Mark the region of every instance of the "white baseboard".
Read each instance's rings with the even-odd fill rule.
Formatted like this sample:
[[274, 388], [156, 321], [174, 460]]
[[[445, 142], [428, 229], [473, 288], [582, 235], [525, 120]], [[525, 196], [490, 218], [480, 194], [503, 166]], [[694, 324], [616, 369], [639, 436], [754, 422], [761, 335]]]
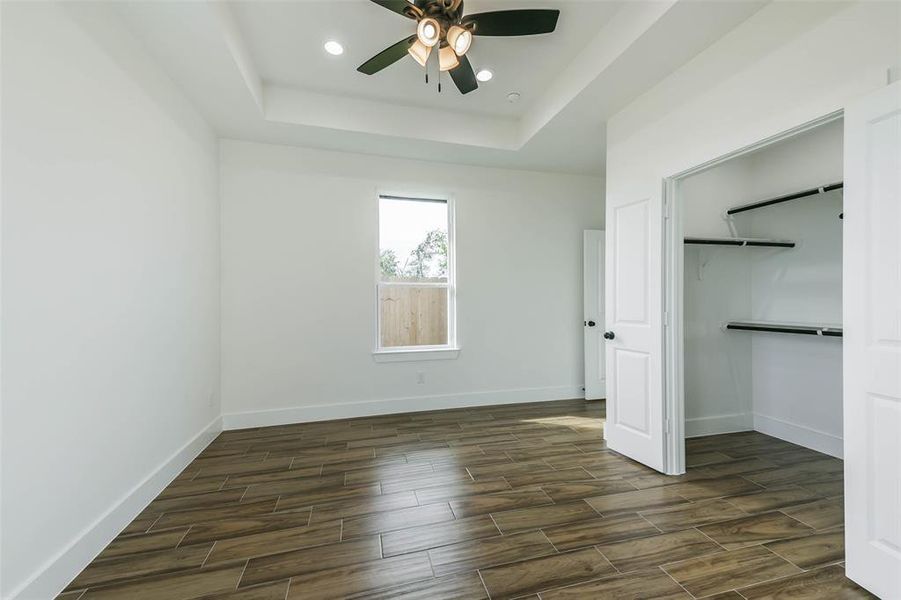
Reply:
[[117, 501], [102, 515], [87, 527], [66, 547], [49, 560], [27, 581], [11, 592], [7, 600], [30, 600], [54, 598], [209, 444], [221, 431], [221, 417], [217, 417], [202, 430]]
[[686, 419], [685, 424], [685, 438], [708, 436], [752, 430], [753, 419], [751, 413], [735, 413], [733, 414], [719, 415], [690, 419]]
[[837, 458], [843, 458], [843, 439], [838, 436], [789, 422], [755, 413], [753, 418], [755, 430], [765, 434], [824, 453]]
[[584, 394], [580, 385], [517, 389], [412, 397], [334, 404], [329, 404], [233, 413], [223, 414], [223, 429], [228, 430], [368, 416], [493, 405], [511, 404], [581, 398]]

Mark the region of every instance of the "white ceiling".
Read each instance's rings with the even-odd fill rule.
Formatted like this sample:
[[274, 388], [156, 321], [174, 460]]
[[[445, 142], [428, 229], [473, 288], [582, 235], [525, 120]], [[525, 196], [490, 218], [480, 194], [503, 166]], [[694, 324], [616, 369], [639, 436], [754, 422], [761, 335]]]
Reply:
[[[370, 2], [334, 1], [328, 2], [237, 2], [232, 5], [234, 15], [261, 78], [270, 84], [344, 96], [362, 97], [390, 103], [510, 118], [521, 116], [557, 73], [566, 67], [619, 8], [623, 2], [550, 1], [467, 0], [464, 6], [467, 14], [510, 8], [559, 8], [562, 12], [554, 34], [510, 38], [476, 37], [468, 56], [474, 68], [490, 68], [495, 74], [493, 81], [479, 85], [480, 89], [465, 96], [458, 92], [448, 76], [443, 77], [443, 92], [438, 94], [433, 67], [430, 86], [424, 83], [424, 69], [409, 56], [372, 77], [356, 72], [356, 67], [385, 48], [414, 33], [416, 23]], [[334, 57], [323, 52], [323, 43], [330, 39], [338, 40], [345, 48], [344, 56]], [[505, 98], [512, 90], [522, 94], [522, 100], [513, 105]]]
[[[141, 0], [111, 5], [222, 136], [346, 151], [489, 166], [604, 175], [606, 119], [762, 7], [767, 0], [596, 0], [466, 0], [466, 13], [519, 8], [560, 8], [561, 16], [554, 34], [516, 38], [476, 37], [469, 54], [474, 67], [491, 67], [496, 78], [463, 97], [446, 77], [441, 94], [424, 82], [424, 71], [409, 57], [370, 77], [356, 72], [357, 65], [412, 32], [414, 23], [367, 0], [325, 0], [210, 2]], [[321, 45], [330, 38], [342, 42], [346, 51], [340, 58], [326, 54]], [[505, 100], [511, 90], [522, 93], [522, 101], [512, 105]]]

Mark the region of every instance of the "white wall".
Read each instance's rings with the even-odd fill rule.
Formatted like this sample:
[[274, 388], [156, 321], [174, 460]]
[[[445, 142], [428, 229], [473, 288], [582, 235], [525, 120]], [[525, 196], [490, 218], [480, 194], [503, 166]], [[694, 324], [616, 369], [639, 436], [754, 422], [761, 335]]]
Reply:
[[[580, 397], [582, 381], [581, 230], [603, 226], [603, 180], [593, 178], [464, 167], [224, 140], [221, 147], [222, 237], [222, 388], [226, 428], [404, 410], [425, 410], [451, 406]], [[375, 324], [375, 258], [377, 251], [377, 193], [452, 195], [456, 204], [458, 337], [462, 351], [457, 359], [406, 363], [375, 363], [372, 356]], [[416, 383], [421, 371], [426, 383]]]
[[[608, 126], [607, 196], [609, 208], [632, 200], [650, 199], [650, 215], [662, 215], [662, 180], [843, 108], [847, 103], [885, 85], [888, 70], [897, 78], [901, 72], [901, 4], [893, 2], [781, 2], [768, 5], [611, 119]], [[655, 240], [651, 248], [653, 261], [662, 260], [663, 242]], [[662, 274], [651, 291], [662, 289]], [[663, 327], [656, 330], [663, 345]], [[649, 224], [650, 232], [660, 228], [655, 224]]]
[[146, 58], [102, 5], [3, 2], [2, 9], [2, 201], [3, 330], [2, 335], [2, 597], [33, 600], [51, 598], [99, 552], [207, 441], [218, 418], [218, 248], [217, 143], [211, 131], [165, 77]]

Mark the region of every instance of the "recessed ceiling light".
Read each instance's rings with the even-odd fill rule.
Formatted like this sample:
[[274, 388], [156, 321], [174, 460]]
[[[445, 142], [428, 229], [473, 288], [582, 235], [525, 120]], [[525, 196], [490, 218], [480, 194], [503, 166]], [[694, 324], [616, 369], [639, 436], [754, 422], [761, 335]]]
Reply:
[[329, 40], [324, 45], [324, 49], [330, 54], [336, 56], [343, 54], [344, 50], [343, 46], [338, 42], [333, 40]]
[[511, 103], [513, 103], [517, 102], [521, 98], [521, 94], [517, 92], [512, 92], [507, 95], [507, 101]]
[[487, 69], [482, 69], [477, 72], [476, 77], [480, 82], [485, 82], [490, 81], [493, 77], [493, 72]]

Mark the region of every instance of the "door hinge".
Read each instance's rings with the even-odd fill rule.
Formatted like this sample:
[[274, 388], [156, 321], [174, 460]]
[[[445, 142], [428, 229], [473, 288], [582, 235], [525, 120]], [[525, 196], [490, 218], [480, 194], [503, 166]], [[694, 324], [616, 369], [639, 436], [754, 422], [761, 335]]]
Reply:
[[667, 198], [663, 198], [663, 208], [664, 218], [668, 221], [671, 217], [671, 202]]
[[664, 311], [663, 316], [663, 323], [664, 327], [669, 327], [670, 324], [669, 313], [668, 311]]
[[665, 418], [665, 436], [668, 437], [672, 436], [672, 424], [671, 420], [667, 418], [666, 420]]

